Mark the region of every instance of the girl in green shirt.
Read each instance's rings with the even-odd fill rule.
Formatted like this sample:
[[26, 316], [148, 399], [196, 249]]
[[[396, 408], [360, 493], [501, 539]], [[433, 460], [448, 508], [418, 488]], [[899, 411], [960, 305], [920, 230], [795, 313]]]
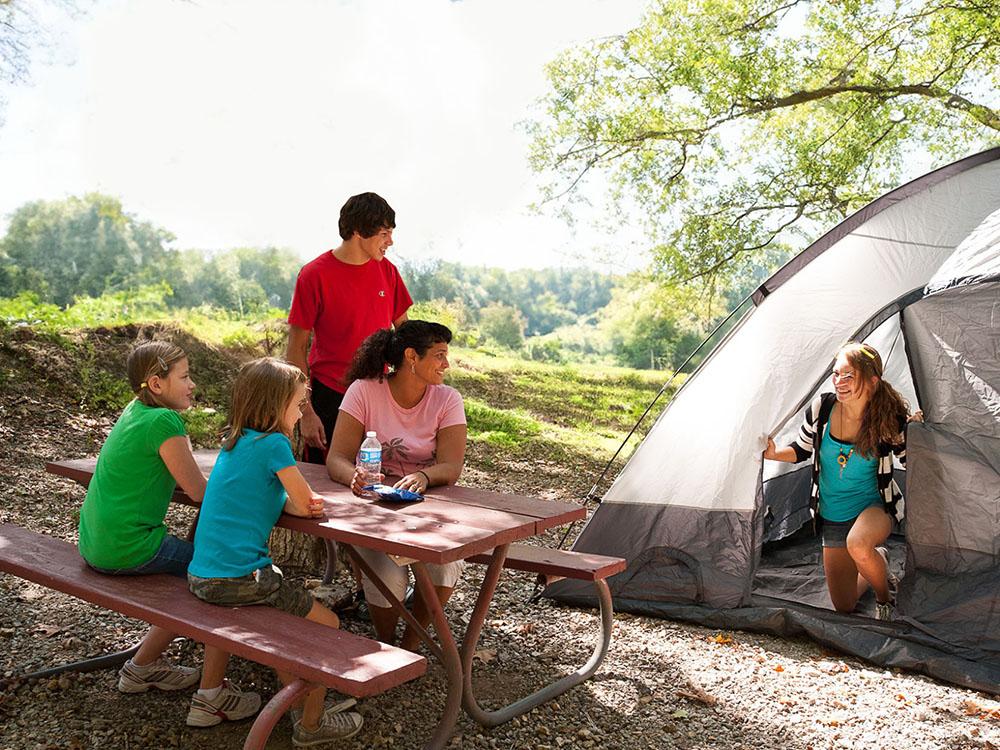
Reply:
[[[89, 566], [102, 573], [114, 575], [143, 575], [164, 573], [185, 577], [194, 549], [190, 542], [168, 534], [164, 520], [173, 492], [178, 485], [195, 502], [201, 503], [207, 482], [196, 464], [180, 413], [191, 406], [195, 384], [191, 378], [187, 356], [180, 348], [166, 341], [153, 341], [136, 346], [126, 362], [127, 375], [136, 398], [127, 405], [103, 445], [80, 513], [79, 550]], [[261, 698], [255, 693], [243, 693], [223, 680], [229, 653], [206, 645], [201, 687], [190, 708], [186, 723], [193, 726], [210, 726], [226, 720], [238, 720], [257, 713]], [[199, 669], [170, 664], [162, 654], [177, 635], [158, 626], [151, 627], [135, 654], [121, 669], [118, 685], [120, 692], [139, 693], [154, 688], [171, 691], [189, 688], [199, 681]]]

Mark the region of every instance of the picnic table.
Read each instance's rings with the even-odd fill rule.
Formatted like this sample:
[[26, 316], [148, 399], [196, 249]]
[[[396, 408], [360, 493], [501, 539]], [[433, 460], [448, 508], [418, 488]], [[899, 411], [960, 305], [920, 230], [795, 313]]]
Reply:
[[[594, 672], [606, 653], [611, 637], [611, 600], [604, 578], [625, 568], [624, 560], [515, 544], [548, 530], [586, 517], [585, 509], [578, 505], [458, 486], [433, 487], [418, 504], [392, 504], [354, 496], [348, 488], [330, 479], [324, 466], [300, 463], [299, 468], [315, 492], [324, 498], [324, 517], [304, 518], [282, 514], [277, 525], [346, 545], [353, 559], [387, 597], [395, 610], [413, 628], [445, 669], [448, 688], [442, 716], [425, 748], [442, 748], [452, 735], [461, 707], [478, 722], [489, 726], [504, 722], [583, 681]], [[602, 638], [586, 665], [537, 692], [498, 711], [483, 711], [476, 702], [472, 678], [473, 656], [504, 565], [512, 568], [589, 578], [597, 584], [601, 609]], [[435, 595], [425, 564], [440, 564], [466, 559], [488, 564], [472, 615], [459, 646], [455, 633]], [[399, 602], [353, 550], [354, 545], [387, 553], [399, 564], [411, 564], [417, 586], [429, 608], [437, 640], [417, 624], [410, 612]], [[96, 458], [50, 462], [46, 470], [88, 485], [93, 474]], [[203, 450], [194, 452], [201, 471], [209, 475], [219, 451]], [[175, 501], [193, 504], [181, 491], [176, 492]]]

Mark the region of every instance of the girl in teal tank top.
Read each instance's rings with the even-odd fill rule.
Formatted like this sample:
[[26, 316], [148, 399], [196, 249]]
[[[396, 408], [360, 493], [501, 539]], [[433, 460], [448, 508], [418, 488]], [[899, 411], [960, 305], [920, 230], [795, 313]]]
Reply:
[[[890, 583], [887, 550], [882, 546], [892, 530], [887, 504], [891, 491], [891, 465], [893, 452], [905, 457], [905, 423], [908, 419], [908, 406], [899, 393], [883, 378], [883, 362], [878, 352], [870, 345], [852, 342], [839, 349], [832, 372], [833, 394], [824, 394], [808, 413], [797, 442], [778, 450], [770, 438], [763, 458], [796, 463], [812, 455], [814, 463], [813, 497], [818, 496], [818, 508], [823, 530], [823, 567], [832, 604], [838, 612], [852, 612], [869, 586], [875, 591], [877, 619], [892, 619], [894, 603]], [[912, 418], [923, 419], [919, 411]]]

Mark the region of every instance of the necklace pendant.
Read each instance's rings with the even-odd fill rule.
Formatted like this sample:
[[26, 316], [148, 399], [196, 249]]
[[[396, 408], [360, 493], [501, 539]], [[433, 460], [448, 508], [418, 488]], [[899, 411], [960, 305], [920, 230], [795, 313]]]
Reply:
[[837, 462], [841, 469], [845, 468], [847, 464], [848, 460], [848, 456], [842, 453], [837, 456]]

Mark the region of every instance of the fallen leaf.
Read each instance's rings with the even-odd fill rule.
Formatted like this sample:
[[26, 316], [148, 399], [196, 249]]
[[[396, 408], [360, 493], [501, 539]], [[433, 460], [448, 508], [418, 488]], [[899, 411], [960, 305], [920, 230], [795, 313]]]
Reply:
[[677, 709], [671, 714], [672, 718], [679, 719], [685, 719], [689, 716], [688, 712], [683, 709]]
[[58, 633], [63, 632], [64, 628], [59, 626], [44, 624], [39, 624], [32, 632], [38, 633], [43, 635], [46, 637], [50, 637]]
[[722, 633], [718, 633], [709, 640], [719, 644], [728, 644], [733, 642], [732, 638]]
[[717, 704], [717, 698], [696, 686], [692, 685], [685, 689], [683, 688], [676, 691], [677, 696], [704, 703], [703, 704], [711, 706]]
[[487, 664], [495, 660], [497, 653], [495, 649], [484, 648], [476, 650], [473, 656], [473, 660], [479, 660], [482, 664]]
[[783, 665], [779, 664], [773, 667], [774, 671], [779, 673], [784, 671], [784, 669]]
[[966, 700], [962, 702], [961, 707], [965, 714], [971, 716], [979, 714], [982, 709], [977, 703], [971, 700]]

